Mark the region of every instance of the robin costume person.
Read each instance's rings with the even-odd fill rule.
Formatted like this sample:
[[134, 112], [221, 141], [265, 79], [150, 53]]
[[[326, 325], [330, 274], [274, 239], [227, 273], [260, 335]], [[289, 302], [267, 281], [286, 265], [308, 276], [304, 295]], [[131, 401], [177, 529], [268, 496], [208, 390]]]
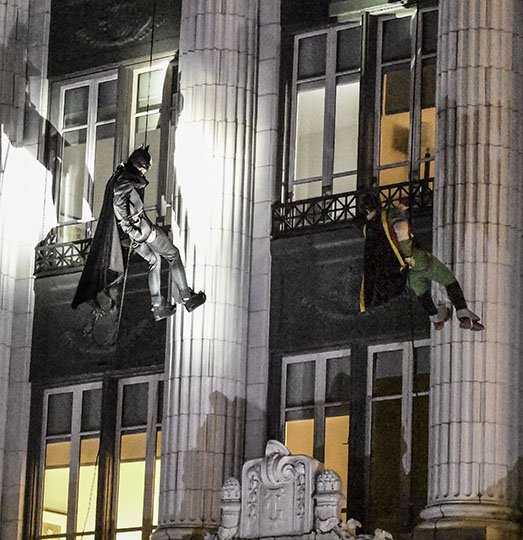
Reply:
[[365, 311], [367, 307], [378, 305], [402, 292], [402, 283], [414, 293], [427, 313], [436, 330], [442, 330], [446, 322], [451, 318], [452, 310], [445, 306], [436, 307], [431, 296], [431, 285], [433, 281], [445, 287], [449, 299], [456, 310], [456, 315], [460, 322], [461, 328], [477, 331], [484, 329], [479, 317], [468, 308], [461, 286], [452, 271], [443, 263], [433, 255], [417, 246], [413, 241], [413, 237], [406, 213], [407, 206], [401, 203], [387, 210], [383, 209], [377, 195], [368, 193], [361, 198], [361, 208], [366, 212], [367, 222], [365, 229], [366, 237], [364, 259], [364, 275], [360, 297], [360, 311]]

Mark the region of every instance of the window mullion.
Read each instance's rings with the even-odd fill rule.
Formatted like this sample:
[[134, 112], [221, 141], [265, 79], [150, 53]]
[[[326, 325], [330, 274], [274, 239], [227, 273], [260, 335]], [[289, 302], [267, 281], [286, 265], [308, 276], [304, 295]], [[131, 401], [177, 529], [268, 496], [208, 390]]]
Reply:
[[96, 80], [90, 83], [89, 88], [88, 115], [86, 139], [86, 176], [84, 186], [84, 197], [93, 212], [94, 181], [96, 137], [96, 122], [97, 114], [99, 82]]
[[419, 158], [421, 131], [421, 68], [422, 70], [421, 52], [418, 46], [422, 39], [421, 32], [422, 25], [419, 23], [422, 12], [418, 12], [414, 17], [414, 28], [412, 44], [411, 71], [411, 104], [412, 110], [410, 136], [409, 139], [409, 162], [410, 160], [409, 175], [411, 180], [419, 180]]
[[148, 407], [146, 435], [145, 475], [144, 499], [143, 512], [143, 530], [148, 538], [152, 530], [153, 487], [156, 443], [156, 420], [157, 408], [158, 386], [158, 380], [155, 379], [149, 382], [148, 389]]
[[281, 386], [280, 407], [280, 430], [281, 438], [284, 442], [286, 438], [286, 413], [287, 405], [286, 400], [287, 378], [287, 369], [288, 363], [285, 358], [282, 361], [282, 382]]
[[382, 63], [383, 39], [383, 19], [378, 21], [378, 27], [376, 39], [377, 39], [375, 83], [374, 123], [374, 142], [373, 175], [375, 179], [379, 179], [379, 168], [381, 151], [380, 136], [382, 127], [381, 124], [381, 110], [383, 97], [382, 92], [383, 62]]
[[315, 377], [314, 400], [314, 458], [319, 460], [320, 462], [324, 462], [325, 450], [325, 397], [326, 365], [327, 361], [326, 357], [320, 357], [315, 363]]
[[82, 409], [82, 388], [78, 388], [73, 391], [73, 399], [71, 429], [70, 467], [69, 480], [68, 512], [67, 523], [67, 532], [70, 534], [76, 532], [77, 504], [78, 498], [80, 448], [81, 415]]
[[403, 469], [407, 475], [410, 473], [411, 465], [412, 431], [412, 399], [413, 377], [413, 368], [414, 358], [413, 345], [410, 342], [403, 347], [403, 359], [402, 408], [401, 412], [402, 416], [403, 436], [405, 448], [402, 458]]
[[40, 451], [39, 476], [38, 496], [37, 503], [38, 512], [37, 531], [37, 536], [41, 535], [42, 531], [42, 511], [44, 504], [44, 492], [47, 446], [47, 431], [49, 407], [49, 393], [45, 391], [43, 402], [43, 421], [42, 425], [43, 427], [40, 440]]
[[326, 55], [325, 94], [324, 127], [322, 178], [322, 192], [332, 188], [333, 180], [332, 178], [334, 157], [335, 118], [336, 90], [336, 40], [337, 34], [332, 30], [327, 34]]
[[292, 198], [293, 189], [293, 185], [295, 181], [296, 169], [296, 145], [297, 123], [297, 112], [298, 86], [297, 82], [298, 66], [299, 39], [295, 37], [294, 42], [294, 56], [291, 91], [291, 114], [289, 159], [288, 168], [288, 177], [290, 180], [288, 183], [288, 191], [287, 196]]
[[123, 415], [123, 397], [124, 385], [121, 380], [118, 385], [117, 398], [116, 424], [115, 435], [114, 463], [113, 474], [113, 494], [111, 507], [112, 509], [112, 522], [114, 525], [114, 529], [118, 529], [118, 513], [120, 510], [118, 507], [118, 500], [120, 476], [121, 448], [122, 435], [124, 431], [122, 427]]

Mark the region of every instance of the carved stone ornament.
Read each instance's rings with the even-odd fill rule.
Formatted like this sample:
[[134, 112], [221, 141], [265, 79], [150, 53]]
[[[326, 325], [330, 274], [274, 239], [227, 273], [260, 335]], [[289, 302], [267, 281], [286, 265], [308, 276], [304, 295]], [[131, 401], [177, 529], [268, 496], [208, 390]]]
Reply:
[[307, 534], [313, 530], [313, 497], [315, 476], [321, 465], [318, 461], [308, 456], [292, 455], [285, 446], [277, 441], [269, 441], [266, 448], [265, 457], [249, 461], [244, 464], [242, 472], [242, 500], [240, 532], [240, 538], [252, 538]]
[[[150, 34], [153, 22], [152, 11], [152, 2], [148, 0], [121, 0], [117, 2], [109, 2], [105, 0], [91, 0], [91, 6], [89, 12], [89, 16], [75, 34], [79, 42], [97, 49], [107, 49], [120, 47], [129, 43], [143, 40]], [[158, 16], [155, 21], [155, 27], [161, 23]]]
[[316, 502], [315, 511], [315, 528], [316, 532], [327, 533], [331, 531], [340, 524], [340, 520], [341, 504], [343, 499], [343, 495], [341, 491], [341, 480], [339, 476], [335, 471], [330, 470], [326, 470], [319, 473], [316, 479], [316, 493], [314, 497]]
[[221, 498], [221, 523], [217, 533], [218, 540], [229, 540], [237, 536], [240, 519], [241, 503], [240, 505], [241, 489], [240, 484], [238, 480], [234, 478], [229, 478], [222, 487]]

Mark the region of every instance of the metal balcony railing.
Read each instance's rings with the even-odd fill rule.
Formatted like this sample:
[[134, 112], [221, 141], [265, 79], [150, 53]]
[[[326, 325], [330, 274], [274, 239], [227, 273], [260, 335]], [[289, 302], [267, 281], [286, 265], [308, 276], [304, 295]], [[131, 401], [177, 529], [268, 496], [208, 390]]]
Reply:
[[35, 260], [35, 275], [39, 276], [50, 275], [60, 273], [61, 274], [76, 270], [84, 265], [91, 243], [92, 239], [88, 239], [78, 240], [70, 242], [58, 243], [48, 243], [44, 242], [36, 247]]
[[[341, 226], [355, 219], [358, 213], [358, 198], [363, 191], [349, 192], [324, 196], [304, 200], [273, 204], [272, 210], [272, 234], [273, 238], [307, 231], [324, 230]], [[432, 206], [433, 192], [433, 179], [427, 179], [419, 181], [405, 182], [380, 187], [379, 189], [383, 206], [388, 207], [396, 201], [403, 199], [411, 200], [411, 208], [423, 208]]]
[[[358, 213], [357, 206], [360, 191], [351, 192], [329, 195], [305, 200], [274, 204], [272, 208], [272, 238], [317, 230], [326, 230], [340, 227], [355, 219]], [[84, 265], [91, 243], [91, 238], [60, 243], [55, 243], [56, 235], [54, 231], [41, 244], [36, 247], [35, 260], [35, 276], [41, 276], [66, 273], [76, 271]], [[406, 182], [380, 187], [381, 198], [385, 207], [389, 206], [394, 202], [408, 197], [413, 208], [423, 208], [432, 206], [433, 192], [433, 183], [432, 179], [410, 182]]]

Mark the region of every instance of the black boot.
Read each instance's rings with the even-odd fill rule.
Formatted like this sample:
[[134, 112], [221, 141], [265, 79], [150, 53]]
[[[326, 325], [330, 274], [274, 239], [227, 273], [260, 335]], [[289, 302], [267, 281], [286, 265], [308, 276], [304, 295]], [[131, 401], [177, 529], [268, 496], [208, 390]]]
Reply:
[[195, 293], [191, 289], [191, 294], [190, 298], [184, 301], [184, 305], [187, 311], [191, 312], [201, 305], [205, 303], [206, 299], [206, 294], [202, 291]]
[[469, 309], [465, 300], [463, 292], [458, 282], [456, 280], [450, 284], [446, 288], [449, 299], [456, 308], [456, 315], [460, 322], [460, 328], [467, 329], [474, 331], [480, 331], [484, 329], [484, 325], [480, 323], [480, 317], [474, 313]]
[[152, 305], [152, 310], [155, 321], [159, 321], [174, 315], [176, 309], [176, 305], [164, 304], [158, 305]]

